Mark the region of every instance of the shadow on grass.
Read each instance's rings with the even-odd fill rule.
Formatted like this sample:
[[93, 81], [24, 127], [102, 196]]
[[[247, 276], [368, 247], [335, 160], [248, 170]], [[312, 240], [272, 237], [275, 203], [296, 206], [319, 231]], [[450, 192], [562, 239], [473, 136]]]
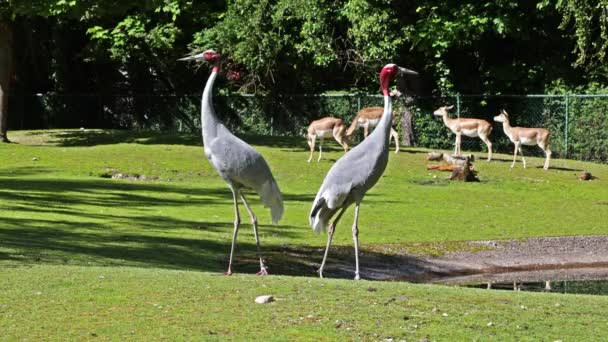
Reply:
[[[126, 130], [62, 130], [40, 131], [28, 132], [27, 135], [34, 136], [46, 137], [48, 144], [65, 147], [86, 147], [102, 145], [126, 143], [150, 145], [162, 144], [167, 145], [177, 145], [202, 146], [202, 139], [200, 134], [181, 133], [173, 132], [139, 131]], [[308, 150], [305, 138], [301, 137], [272, 136], [250, 135], [239, 135], [239, 137], [248, 143], [254, 145], [295, 149]]]
[[[576, 172], [580, 172], [585, 170], [574, 168], [561, 167], [555, 166], [551, 166], [550, 164], [549, 169], [550, 170], [569, 171]], [[543, 169], [544, 166], [543, 165], [539, 165], [535, 167], [538, 169]]]
[[[149, 267], [224, 272], [227, 266], [233, 228], [232, 217], [188, 219], [173, 215], [161, 215], [163, 208], [189, 206], [232, 206], [229, 189], [192, 188], [151, 183], [130, 183], [101, 179], [60, 179], [14, 179], [0, 177], [0, 210], [5, 214], [0, 217], [0, 267], [41, 264], [54, 264]], [[263, 236], [279, 236], [287, 241], [312, 234], [309, 229], [285, 225], [261, 225], [262, 249], [272, 274], [315, 276], [323, 251], [317, 247], [294, 247], [287, 245], [266, 245]], [[234, 268], [238, 273], [254, 273], [258, 271], [257, 251], [251, 237], [252, 230], [245, 213], [241, 213], [243, 221], [240, 231]], [[424, 262], [415, 258], [363, 251], [362, 266], [374, 277], [390, 273], [391, 265], [410, 265], [415, 270], [424, 269]], [[336, 247], [331, 250], [326, 276], [352, 278], [353, 257], [352, 247]], [[284, 200], [311, 202], [315, 194], [288, 194]]]

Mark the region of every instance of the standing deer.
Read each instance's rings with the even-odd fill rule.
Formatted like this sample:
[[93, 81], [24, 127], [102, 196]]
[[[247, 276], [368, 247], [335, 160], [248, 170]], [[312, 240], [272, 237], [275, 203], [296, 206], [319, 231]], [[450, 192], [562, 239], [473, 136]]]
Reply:
[[[373, 128], [377, 126], [383, 114], [384, 108], [382, 107], [367, 107], [360, 110], [357, 114], [347, 131], [346, 136], [350, 138], [354, 133], [357, 128], [364, 128], [364, 136], [366, 139], [369, 133], [369, 128]], [[395, 153], [399, 153], [399, 139], [398, 134], [391, 126], [389, 142], [391, 138], [395, 140]]]
[[521, 147], [522, 144], [532, 146], [537, 145], [546, 153], [546, 158], [543, 169], [548, 170], [552, 152], [550, 151], [549, 146], [550, 132], [543, 128], [512, 127], [510, 124], [508, 114], [503, 108], [500, 114], [494, 117], [494, 121], [502, 123], [504, 132], [515, 145], [513, 160], [511, 167], [512, 169], [514, 167], [516, 160], [518, 149], [521, 155], [524, 169], [526, 166], [526, 162]]
[[316, 137], [320, 137], [319, 146], [319, 155], [317, 161], [319, 162], [322, 157], [322, 147], [323, 141], [326, 136], [332, 135], [337, 142], [344, 148], [345, 152], [348, 150], [348, 144], [349, 140], [346, 136], [346, 127], [343, 120], [339, 118], [327, 117], [311, 122], [308, 128], [307, 137], [307, 141], [310, 148], [310, 156], [307, 162], [311, 162], [315, 146]]
[[488, 146], [488, 157], [487, 161], [491, 161], [492, 157], [492, 144], [488, 137], [492, 130], [492, 125], [488, 122], [482, 119], [462, 118], [452, 119], [448, 118], [448, 111], [452, 109], [454, 105], [450, 106], [444, 106], [437, 109], [433, 114], [436, 116], [441, 116], [446, 127], [448, 127], [456, 135], [454, 155], [461, 155], [461, 136], [464, 135], [470, 137], [478, 137]]

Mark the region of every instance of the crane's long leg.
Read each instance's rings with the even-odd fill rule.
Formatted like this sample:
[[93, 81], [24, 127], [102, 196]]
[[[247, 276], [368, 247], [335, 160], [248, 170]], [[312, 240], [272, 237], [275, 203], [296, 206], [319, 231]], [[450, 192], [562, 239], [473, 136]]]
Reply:
[[262, 255], [260, 247], [258, 234], [257, 227], [257, 218], [250, 207], [246, 199], [242, 193], [240, 195], [243, 202], [247, 210], [252, 221], [252, 224], [255, 238], [256, 242], [257, 250], [260, 262], [260, 271], [256, 274], [259, 275], [268, 275], [268, 273], [267, 269], [264, 264]]
[[326, 261], [328, 255], [328, 251], [332, 240], [335, 229], [336, 226], [343, 214], [347, 208], [348, 207], [344, 207], [340, 212], [336, 218], [332, 223], [329, 228], [328, 234], [328, 238], [324, 255], [321, 266], [320, 267], [318, 271], [321, 279], [322, 277], [323, 279], [323, 271]]
[[234, 229], [233, 233], [231, 249], [229, 263], [227, 272], [225, 274], [229, 276], [232, 274], [232, 266], [233, 258], [236, 242], [239, 227], [240, 223], [240, 217], [238, 209], [238, 204], [237, 193], [240, 191], [231, 187], [233, 195], [234, 208], [235, 212]]
[[360, 203], [356, 203], [355, 207], [354, 220], [352, 228], [353, 237], [355, 249], [355, 260], [356, 258], [355, 280], [359, 280], [360, 278], [359, 267], [359, 259], [358, 238], [358, 221], [359, 209]]

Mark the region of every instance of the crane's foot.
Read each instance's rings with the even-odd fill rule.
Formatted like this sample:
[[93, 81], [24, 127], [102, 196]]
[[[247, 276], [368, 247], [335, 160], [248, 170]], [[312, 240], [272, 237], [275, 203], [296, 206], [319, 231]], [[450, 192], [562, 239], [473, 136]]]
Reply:
[[360, 280], [361, 279], [359, 274], [356, 274], [354, 278], [354, 280]]
[[228, 270], [228, 271], [224, 273], [224, 275], [229, 276], [231, 276], [233, 274], [231, 270]]
[[261, 276], [269, 275], [268, 271], [266, 267], [261, 267], [261, 270], [260, 271], [255, 274]]

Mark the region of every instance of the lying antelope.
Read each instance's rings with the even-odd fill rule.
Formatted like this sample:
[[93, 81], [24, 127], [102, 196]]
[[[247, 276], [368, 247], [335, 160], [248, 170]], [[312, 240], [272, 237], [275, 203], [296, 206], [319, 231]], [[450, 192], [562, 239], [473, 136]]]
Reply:
[[436, 116], [441, 116], [445, 125], [456, 135], [454, 155], [461, 155], [461, 136], [464, 135], [470, 137], [478, 137], [488, 146], [488, 161], [492, 160], [492, 144], [488, 137], [492, 130], [492, 125], [488, 122], [482, 119], [462, 118], [452, 119], [448, 118], [448, 111], [452, 109], [454, 105], [450, 106], [444, 106], [437, 109], [433, 114]]
[[[364, 128], [364, 136], [366, 139], [369, 133], [369, 128], [373, 128], [377, 126], [383, 114], [384, 108], [382, 107], [367, 107], [360, 110], [357, 114], [347, 131], [346, 136], [350, 138], [354, 133], [357, 128]], [[399, 153], [399, 142], [398, 133], [391, 127], [389, 142], [391, 138], [395, 140], [395, 153]]]
[[511, 167], [512, 169], [514, 167], [516, 160], [518, 149], [521, 155], [524, 169], [526, 166], [526, 162], [521, 147], [522, 144], [532, 146], [537, 145], [546, 153], [546, 159], [543, 167], [546, 171], [549, 167], [550, 159], [552, 153], [549, 148], [549, 144], [550, 132], [543, 128], [512, 127], [510, 124], [508, 113], [503, 109], [500, 114], [494, 117], [494, 121], [502, 123], [504, 132], [515, 145], [513, 160]]
[[327, 117], [311, 122], [309, 126], [308, 125], [307, 141], [310, 148], [310, 156], [307, 162], [311, 162], [315, 146], [316, 137], [320, 137], [319, 146], [319, 155], [317, 161], [320, 161], [322, 157], [322, 144], [325, 137], [328, 136], [333, 135], [334, 138], [347, 152], [348, 148], [348, 137], [346, 137], [346, 127], [343, 120], [339, 118]]

